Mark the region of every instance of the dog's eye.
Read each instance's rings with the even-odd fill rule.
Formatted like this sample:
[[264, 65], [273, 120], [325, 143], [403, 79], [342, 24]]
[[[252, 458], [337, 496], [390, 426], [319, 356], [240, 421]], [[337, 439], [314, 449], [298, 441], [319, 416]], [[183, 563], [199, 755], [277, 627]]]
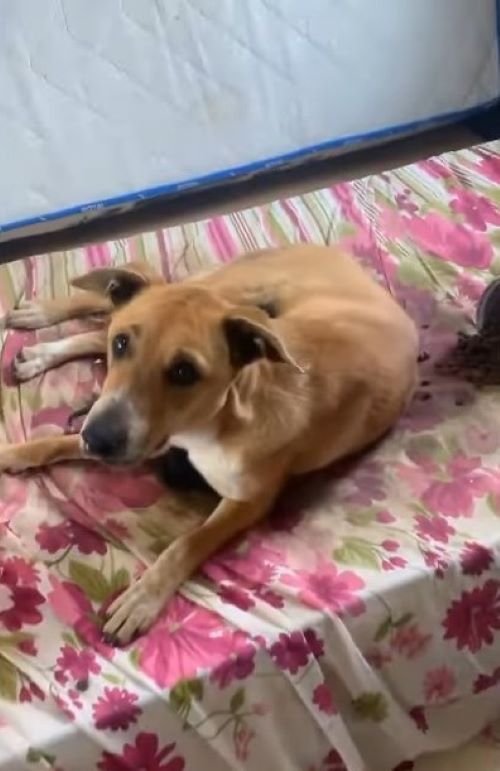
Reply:
[[114, 358], [117, 359], [121, 358], [128, 352], [130, 339], [129, 340], [129, 336], [123, 333], [120, 333], [115, 336], [112, 342], [112, 353]]
[[166, 376], [169, 383], [178, 386], [190, 386], [194, 384], [199, 380], [201, 376], [199, 371], [193, 362], [188, 359], [181, 359], [179, 358], [172, 363], [166, 370]]

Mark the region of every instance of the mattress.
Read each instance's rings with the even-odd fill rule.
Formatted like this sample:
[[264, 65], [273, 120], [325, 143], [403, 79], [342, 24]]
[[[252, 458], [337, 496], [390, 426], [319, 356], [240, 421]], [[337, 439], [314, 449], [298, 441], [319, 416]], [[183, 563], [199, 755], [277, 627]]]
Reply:
[[421, 0], [366, 2], [362, 0], [285, 0], [257, 0], [249, 4], [234, 0], [159, 0], [155, 3], [109, 0], [92, 8], [86, 0], [0, 0], [0, 123], [2, 170], [0, 178], [0, 239], [45, 231], [130, 207], [145, 200], [248, 175], [260, 169], [285, 166], [309, 156], [336, 152], [472, 114], [500, 97], [498, 17], [495, 0]]
[[[179, 504], [147, 474], [73, 463], [22, 476], [0, 476], [0, 770], [115, 771], [129, 769], [280, 769], [294, 771], [404, 771], [420, 754], [458, 746], [499, 718], [500, 570], [500, 394], [498, 388], [479, 390], [455, 375], [435, 372], [434, 363], [454, 345], [457, 331], [470, 328], [477, 300], [487, 283], [500, 273], [500, 142], [416, 163], [412, 166], [222, 217], [0, 266], [0, 302], [4, 312], [22, 298], [65, 296], [71, 278], [93, 267], [147, 258], [170, 282], [257, 248], [301, 242], [336, 243], [349, 250], [394, 294], [415, 320], [421, 335], [421, 385], [398, 428], [375, 449], [351, 464], [301, 481], [284, 493], [272, 517], [210, 560], [176, 595], [151, 631], [123, 650], [109, 647], [100, 635], [101, 612], [108, 599], [162, 549], [167, 541], [162, 510]], [[19, 387], [11, 379], [11, 364], [20, 347], [36, 338], [47, 340], [76, 329], [72, 323], [62, 329], [2, 333], [2, 442], [61, 432], [71, 411], [87, 401], [102, 377], [102, 363], [88, 361], [72, 362]]]

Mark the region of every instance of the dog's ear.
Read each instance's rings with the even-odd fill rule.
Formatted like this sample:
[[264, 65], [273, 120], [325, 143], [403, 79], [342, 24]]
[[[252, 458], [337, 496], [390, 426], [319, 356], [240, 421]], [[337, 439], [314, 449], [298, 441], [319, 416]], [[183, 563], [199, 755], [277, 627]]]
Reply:
[[259, 359], [265, 358], [273, 362], [287, 363], [300, 372], [304, 371], [291, 355], [279, 335], [267, 325], [264, 315], [262, 320], [253, 318], [253, 314], [243, 311], [230, 314], [224, 318], [223, 323], [225, 337], [228, 345], [231, 364], [238, 368], [245, 366]]
[[114, 306], [122, 305], [131, 300], [133, 296], [146, 287], [154, 283], [160, 283], [163, 279], [157, 274], [148, 265], [140, 263], [130, 263], [123, 266], [99, 268], [72, 280], [71, 283], [74, 287], [109, 297]]

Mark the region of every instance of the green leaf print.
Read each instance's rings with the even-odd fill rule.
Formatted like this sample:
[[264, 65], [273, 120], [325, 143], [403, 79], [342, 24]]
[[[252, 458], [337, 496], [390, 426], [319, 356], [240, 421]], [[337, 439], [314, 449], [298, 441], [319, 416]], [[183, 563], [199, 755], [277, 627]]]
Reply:
[[230, 709], [232, 713], [236, 713], [240, 710], [244, 703], [245, 699], [245, 693], [243, 688], [239, 688], [233, 695], [230, 701]]
[[365, 692], [351, 702], [356, 715], [359, 719], [368, 720], [379, 723], [386, 719], [388, 712], [388, 708], [386, 700], [382, 693], [378, 692]]
[[372, 523], [375, 517], [376, 510], [372, 509], [359, 509], [361, 510], [350, 512], [346, 518], [349, 523], [355, 526], [364, 527]]
[[412, 458], [425, 459], [431, 459], [440, 462], [445, 462], [448, 458], [448, 452], [434, 435], [430, 434], [422, 434], [409, 438], [407, 445], [407, 455]]
[[127, 587], [130, 583], [130, 573], [123, 567], [119, 569], [112, 575], [110, 583], [110, 592], [113, 593], [117, 592]]
[[393, 626], [392, 620], [391, 616], [387, 616], [387, 617], [378, 627], [374, 637], [374, 642], [381, 642], [387, 635], [391, 630]]
[[411, 621], [412, 619], [413, 621], [414, 614], [410, 612], [408, 612], [404, 614], [392, 624], [394, 628], [399, 628], [405, 625]]
[[355, 236], [357, 232], [358, 228], [354, 223], [345, 221], [347, 222], [340, 222], [335, 225], [335, 231], [338, 239], [346, 238]]
[[97, 569], [76, 560], [71, 560], [69, 564], [69, 573], [73, 582], [77, 584], [91, 601], [98, 602], [104, 602], [111, 593], [111, 588], [109, 583], [103, 574]]
[[398, 271], [398, 279], [403, 284], [422, 289], [428, 289], [431, 285], [431, 279], [422, 266], [418, 261], [407, 256], [400, 264]]
[[0, 635], [0, 650], [4, 647], [18, 647], [19, 644], [33, 639], [33, 635], [29, 633], [19, 632], [15, 632], [8, 635]]
[[38, 763], [42, 762], [42, 761], [50, 766], [54, 766], [56, 761], [56, 756], [53, 755], [41, 750], [30, 747], [27, 752], [26, 759], [28, 763]]
[[359, 539], [353, 537], [349, 537], [344, 539], [342, 546], [334, 550], [333, 557], [339, 562], [346, 565], [355, 566], [376, 570], [380, 570], [379, 560], [376, 549], [368, 543]]
[[169, 697], [169, 703], [172, 709], [186, 721], [190, 711], [192, 701], [200, 701], [203, 697], [203, 682], [199, 679], [189, 679], [180, 681], [170, 692]]
[[8, 660], [0, 656], [0, 697], [8, 701], [15, 702], [17, 698], [17, 688], [18, 676], [16, 667]]

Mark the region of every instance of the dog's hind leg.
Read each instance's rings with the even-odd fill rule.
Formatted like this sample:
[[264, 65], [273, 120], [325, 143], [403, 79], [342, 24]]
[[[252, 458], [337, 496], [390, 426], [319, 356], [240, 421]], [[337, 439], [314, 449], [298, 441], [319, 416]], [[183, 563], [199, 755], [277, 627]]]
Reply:
[[42, 342], [23, 348], [15, 359], [13, 365], [15, 377], [20, 381], [26, 381], [48, 370], [75, 359], [90, 356], [106, 354], [106, 330], [90, 331], [57, 340]]
[[72, 434], [54, 437], [44, 437], [17, 444], [8, 444], [0, 445], [0, 472], [18, 473], [29, 469], [33, 469], [64, 461], [85, 459], [78, 434]]
[[99, 314], [107, 314], [111, 311], [112, 306], [108, 298], [91, 292], [82, 292], [60, 299], [22, 301], [18, 307], [9, 311], [3, 321], [5, 328], [28, 329], [37, 329], [46, 327], [72, 319], [81, 318]]

